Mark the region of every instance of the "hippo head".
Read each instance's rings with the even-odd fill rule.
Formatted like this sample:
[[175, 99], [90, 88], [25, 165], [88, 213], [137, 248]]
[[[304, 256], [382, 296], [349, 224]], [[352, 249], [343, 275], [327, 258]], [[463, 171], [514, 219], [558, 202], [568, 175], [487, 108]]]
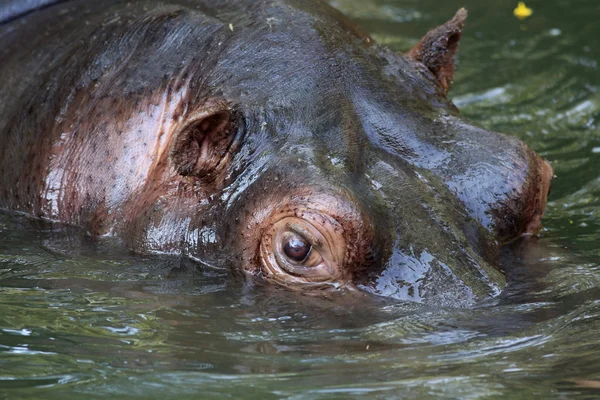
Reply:
[[[271, 41], [253, 43], [244, 53], [237, 45], [217, 68], [219, 75], [236, 81], [221, 95], [231, 103], [218, 111], [219, 121], [197, 148], [205, 146], [207, 137], [228, 137], [216, 153], [231, 164], [217, 179], [224, 184], [211, 223], [219, 245], [228, 254], [234, 269], [282, 286], [307, 291], [340, 287], [357, 288], [382, 295], [446, 305], [464, 305], [498, 292], [503, 282], [497, 259], [498, 246], [539, 230], [552, 174], [552, 168], [520, 140], [478, 128], [461, 119], [446, 95], [453, 75], [453, 60], [466, 12], [462, 9], [450, 22], [430, 32], [404, 57], [372, 45], [356, 45], [356, 41], [369, 42], [369, 38], [358, 34], [353, 43], [326, 42], [329, 27], [317, 25], [301, 40], [273, 35], [289, 48], [274, 52]], [[241, 71], [251, 71], [262, 79], [235, 78]], [[195, 252], [208, 244], [200, 232]], [[192, 160], [208, 160], [211, 156], [206, 152]]]
[[[510, 136], [481, 129], [462, 119], [447, 95], [453, 76], [453, 62], [466, 12], [461, 9], [451, 21], [431, 31], [404, 56], [378, 46], [334, 10], [321, 2], [262, 2], [240, 11], [237, 2], [216, 5], [199, 1], [186, 8], [183, 1], [174, 6], [146, 7], [131, 5], [115, 21], [110, 11], [88, 14], [88, 27], [78, 27], [77, 37], [90, 36], [79, 51], [61, 53], [68, 66], [85, 65], [85, 72], [67, 83], [76, 88], [63, 96], [62, 117], [53, 128], [61, 135], [54, 147], [49, 177], [45, 178], [45, 201], [38, 206], [41, 213], [90, 227], [94, 233], [120, 235], [133, 250], [184, 253], [205, 264], [228, 265], [254, 279], [308, 292], [344, 287], [396, 298], [450, 306], [466, 306], [499, 292], [505, 282], [498, 261], [498, 247], [539, 230], [552, 174], [551, 167], [522, 142]], [[48, 84], [58, 94], [67, 84], [62, 81]], [[57, 39], [55, 49], [59, 53], [64, 42]], [[81, 132], [91, 132], [87, 142]]]

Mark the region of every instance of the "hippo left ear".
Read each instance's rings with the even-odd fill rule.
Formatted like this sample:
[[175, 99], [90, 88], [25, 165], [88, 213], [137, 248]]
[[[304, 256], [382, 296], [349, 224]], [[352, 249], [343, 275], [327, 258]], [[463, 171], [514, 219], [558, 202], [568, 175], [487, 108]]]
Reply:
[[467, 11], [462, 7], [451, 20], [427, 33], [409, 52], [405, 53], [407, 57], [423, 64], [433, 73], [445, 96], [450, 88], [454, 74], [454, 56], [457, 50], [462, 31], [463, 24], [467, 16]]
[[224, 102], [212, 101], [203, 105], [200, 110], [185, 122], [176, 134], [170, 156], [178, 173], [184, 176], [195, 176], [199, 178], [205, 178], [212, 177], [226, 166], [230, 158], [234, 141], [238, 126], [239, 114]]

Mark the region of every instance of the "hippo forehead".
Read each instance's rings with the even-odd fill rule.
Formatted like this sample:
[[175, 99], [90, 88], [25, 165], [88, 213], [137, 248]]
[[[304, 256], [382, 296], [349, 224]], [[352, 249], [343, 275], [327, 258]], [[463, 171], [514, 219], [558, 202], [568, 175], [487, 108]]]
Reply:
[[[385, 103], [403, 104], [407, 108], [418, 104], [423, 108], [446, 103], [436, 95], [434, 86], [418, 72], [413, 63], [373, 44], [370, 38], [341, 17], [339, 13], [323, 3], [310, 3], [296, 1], [247, 3], [239, 1], [219, 2], [182, 0], [165, 5], [154, 1], [140, 1], [132, 3], [110, 0], [97, 4], [86, 2], [58, 2], [53, 13], [31, 14], [32, 26], [47, 22], [47, 36], [54, 36], [54, 40], [45, 39], [45, 46], [55, 48], [54, 61], [58, 67], [70, 66], [70, 72], [85, 70], [84, 74], [73, 78], [81, 88], [93, 85], [100, 79], [112, 82], [105, 90], [105, 94], [125, 95], [151, 91], [165, 86], [165, 82], [190, 86], [190, 96], [221, 95], [249, 106], [312, 108], [323, 106], [330, 112], [340, 98], [367, 97], [373, 102], [380, 96]], [[64, 49], [65, 33], [73, 44], [68, 51]], [[48, 23], [57, 14], [61, 16], [61, 24]], [[82, 18], [90, 23], [80, 24]]]
[[[435, 86], [412, 62], [370, 43], [370, 39], [351, 25], [343, 23], [337, 11], [317, 2], [322, 9], [304, 9], [305, 3], [300, 1], [247, 3], [229, 2], [222, 4], [198, 1], [181, 1], [158, 7], [151, 1], [138, 2], [125, 6], [120, 1], [102, 2], [102, 9], [91, 3], [84, 3], [84, 18], [95, 22], [81, 26], [78, 19], [70, 19], [71, 3], [59, 4], [56, 11], [65, 21], [64, 25], [55, 24], [48, 29], [55, 37], [47, 46], [55, 48], [56, 68], [70, 67], [72, 86], [89, 91], [92, 86], [94, 98], [109, 97], [124, 99], [134, 105], [150, 95], [161, 99], [166, 91], [179, 91], [185, 94], [172, 97], [183, 102], [183, 108], [193, 110], [195, 105], [211, 97], [222, 97], [241, 108], [247, 118], [257, 118], [270, 123], [277, 119], [284, 120], [286, 125], [277, 134], [290, 141], [289, 133], [324, 135], [326, 129], [336, 134], [339, 129], [353, 130], [359, 135], [366, 134], [375, 145], [391, 147], [396, 154], [417, 156], [430, 164], [441, 157], [426, 141], [431, 141], [432, 121], [442, 112], [453, 112], [448, 101], [437, 94]], [[76, 41], [76, 51], [63, 50], [63, 30], [88, 39]], [[69, 24], [77, 25], [77, 29], [70, 29]]]

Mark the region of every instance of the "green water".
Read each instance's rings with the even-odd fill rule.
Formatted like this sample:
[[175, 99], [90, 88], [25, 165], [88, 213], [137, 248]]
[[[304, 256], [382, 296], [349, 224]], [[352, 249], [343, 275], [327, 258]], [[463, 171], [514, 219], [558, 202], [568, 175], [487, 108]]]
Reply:
[[449, 18], [462, 5], [471, 12], [461, 44], [457, 76], [451, 95], [466, 117], [487, 128], [512, 133], [522, 138], [551, 162], [557, 173], [540, 242], [529, 253], [506, 296], [471, 310], [440, 310], [370, 298], [350, 299], [339, 296], [326, 301], [266, 287], [255, 287], [230, 280], [222, 270], [199, 270], [188, 261], [128, 255], [108, 240], [95, 242], [47, 225], [4, 216], [0, 220], [0, 397], [40, 399], [89, 398], [294, 398], [303, 399], [392, 398], [600, 398], [600, 202], [600, 80], [598, 65], [600, 58], [600, 4], [597, 0], [539, 0], [527, 2], [534, 14], [522, 23], [511, 14], [517, 1], [435, 0], [408, 1], [338, 0], [332, 3], [353, 17], [378, 40], [399, 51], [408, 49], [425, 31]]

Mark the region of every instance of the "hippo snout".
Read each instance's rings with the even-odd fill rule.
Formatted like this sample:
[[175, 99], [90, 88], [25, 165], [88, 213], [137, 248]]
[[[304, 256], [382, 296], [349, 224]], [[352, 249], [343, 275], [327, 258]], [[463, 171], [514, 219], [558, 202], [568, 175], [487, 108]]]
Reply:
[[531, 235], [535, 234], [541, 229], [543, 216], [545, 211], [547, 201], [551, 188], [551, 182], [553, 175], [553, 170], [549, 163], [537, 156], [536, 165], [537, 170], [536, 179], [532, 179], [528, 191], [530, 194], [526, 210], [528, 214], [524, 217], [527, 222], [522, 235]]
[[544, 214], [553, 176], [553, 170], [549, 163], [543, 159], [526, 145], [521, 143], [523, 158], [520, 172], [515, 171], [512, 180], [507, 179], [510, 185], [505, 198], [492, 207], [491, 211], [495, 221], [495, 226], [498, 240], [502, 243], [510, 242], [520, 237], [536, 234], [542, 228], [542, 218]]

